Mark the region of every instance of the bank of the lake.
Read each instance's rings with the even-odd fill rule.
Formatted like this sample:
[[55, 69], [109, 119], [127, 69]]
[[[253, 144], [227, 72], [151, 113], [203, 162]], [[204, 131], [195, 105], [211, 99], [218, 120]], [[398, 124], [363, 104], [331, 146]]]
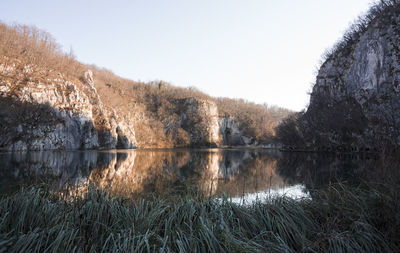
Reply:
[[92, 188], [82, 196], [61, 196], [42, 187], [34, 187], [22, 189], [12, 195], [0, 197], [0, 252], [151, 252], [155, 251], [164, 252], [315, 252], [398, 252], [400, 248], [400, 213], [398, 212], [400, 203], [399, 189], [382, 185], [375, 185], [368, 188], [348, 187], [342, 184], [335, 184], [323, 190], [310, 193], [312, 197], [296, 200], [285, 197], [276, 197], [263, 202], [256, 202], [249, 206], [234, 204], [227, 199], [223, 200], [192, 195], [188, 195], [173, 200], [154, 198], [136, 201], [119, 197], [111, 197], [107, 193]]

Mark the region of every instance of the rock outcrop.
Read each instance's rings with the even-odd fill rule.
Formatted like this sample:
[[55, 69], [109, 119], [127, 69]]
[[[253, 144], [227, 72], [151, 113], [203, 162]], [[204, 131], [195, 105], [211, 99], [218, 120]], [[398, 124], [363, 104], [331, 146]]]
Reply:
[[218, 113], [218, 109], [215, 103], [211, 101], [204, 100], [192, 98], [187, 99], [182, 99], [176, 102], [176, 110], [179, 115], [179, 126], [183, 129], [189, 134], [190, 138], [190, 142], [191, 146], [211, 146], [215, 147], [221, 145], [221, 140], [219, 132], [219, 126], [218, 122], [219, 118]]
[[84, 64], [76, 60], [73, 54], [68, 54], [61, 50], [62, 46], [57, 44], [51, 35], [34, 27], [23, 25], [10, 25], [0, 22], [0, 150], [17, 151], [17, 150], [88, 149], [135, 148], [214, 147], [226, 145], [258, 145], [256, 139], [261, 143], [270, 143], [275, 133], [273, 129], [280, 120], [292, 112], [286, 109], [257, 104], [240, 99], [214, 98], [192, 87], [186, 88], [174, 86], [163, 81], [141, 82], [120, 77], [106, 69]]
[[179, 127], [186, 131], [190, 137], [190, 146], [212, 147], [231, 146], [253, 146], [258, 145], [258, 141], [254, 138], [250, 136], [245, 136], [239, 122], [231, 117], [219, 117], [218, 108], [215, 102], [203, 99], [187, 98], [189, 99], [183, 99], [176, 101], [176, 106], [175, 108], [176, 112], [179, 116]]
[[355, 25], [345, 36], [343, 40], [327, 58], [318, 71], [317, 79], [311, 95], [310, 104], [301, 124], [305, 129], [303, 134], [308, 146], [345, 146], [355, 149], [362, 147], [369, 149], [376, 149], [389, 145], [400, 145], [400, 9], [400, 1], [390, 1], [386, 3], [381, 3], [371, 9], [362, 22]]
[[246, 136], [244, 135], [239, 123], [234, 119], [230, 117], [226, 117], [224, 118], [220, 118], [218, 124], [219, 122], [219, 129], [222, 139], [223, 145], [232, 146], [254, 146], [258, 145], [258, 141], [254, 138], [250, 136]]
[[93, 84], [93, 77], [90, 71], [86, 72], [83, 79], [72, 81], [64, 78], [62, 74], [49, 73], [45, 70], [32, 66], [23, 66], [22, 73], [20, 64], [16, 61], [13, 65], [0, 65], [0, 75], [4, 78], [0, 78], [0, 113], [1, 117], [0, 128], [0, 149], [13, 151], [20, 150], [78, 149], [106, 149], [118, 147], [130, 148], [135, 147], [136, 141], [134, 131], [124, 119], [115, 114], [113, 110], [104, 106], [101, 101]]
[[257, 144], [253, 138], [244, 136], [238, 123], [232, 118], [220, 118], [216, 103], [207, 99], [189, 98], [176, 99], [172, 110], [161, 116], [162, 126], [150, 126], [154, 132], [159, 128], [163, 129], [162, 135], [167, 135], [172, 132], [172, 140], [177, 143], [163, 143], [149, 134], [140, 136], [138, 142], [135, 133], [135, 127], [140, 127], [141, 122], [149, 121], [147, 114], [140, 116], [134, 110], [132, 113], [105, 106], [96, 89], [92, 72], [89, 70], [83, 73], [80, 80], [69, 80], [61, 74], [49, 73], [34, 66], [24, 67], [23, 74], [19, 73], [18, 62], [12, 65], [0, 65], [0, 74], [5, 78], [0, 80], [0, 113], [2, 117], [0, 141], [0, 149], [12, 151], [25, 150], [58, 150], [93, 149], [133, 148], [138, 146], [147, 147], [146, 143], [161, 142], [158, 147], [174, 147], [182, 140], [181, 146], [212, 147], [227, 145], [232, 146]]

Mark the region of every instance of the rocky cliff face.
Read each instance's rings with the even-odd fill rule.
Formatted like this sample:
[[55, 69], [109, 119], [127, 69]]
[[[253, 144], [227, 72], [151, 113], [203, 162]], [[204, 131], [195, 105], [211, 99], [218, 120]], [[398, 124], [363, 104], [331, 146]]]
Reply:
[[364, 23], [358, 24], [357, 30], [348, 32], [344, 39], [322, 65], [318, 73], [316, 82], [311, 95], [310, 105], [304, 118], [306, 127], [315, 132], [313, 139], [314, 144], [339, 145], [343, 144], [373, 148], [382, 144], [400, 145], [400, 139], [400, 8], [400, 3], [393, 1], [387, 5], [376, 5], [365, 18]]
[[198, 99], [190, 98], [188, 99], [182, 99], [176, 102], [176, 111], [179, 116], [179, 126], [183, 129], [189, 134], [190, 138], [190, 144], [193, 146], [219, 146], [221, 143], [221, 137], [220, 139], [218, 120], [219, 118], [218, 113], [218, 109], [215, 103], [211, 101], [204, 100]]
[[[251, 137], [244, 137], [238, 123], [232, 118], [219, 118], [218, 108], [215, 102], [210, 100], [190, 97], [174, 100], [170, 111], [156, 114], [157, 121], [151, 120], [145, 110], [135, 106], [121, 110], [119, 105], [107, 105], [102, 101], [107, 101], [108, 90], [98, 92], [91, 70], [86, 71], [79, 80], [71, 80], [61, 74], [35, 66], [26, 66], [16, 60], [14, 62], [6, 61], [0, 65], [0, 113], [2, 121], [0, 123], [0, 149], [13, 151], [22, 150], [44, 150], [61, 149], [65, 150], [84, 149], [100, 149], [150, 147], [198, 146], [211, 147], [226, 145], [251, 145], [256, 144]], [[141, 130], [143, 125], [147, 125], [147, 132], [143, 132], [138, 136], [135, 130]], [[129, 96], [124, 96], [121, 90], [120, 98], [129, 101]], [[118, 103], [127, 103], [122, 100]]]
[[242, 130], [241, 130], [239, 122], [238, 122], [234, 119], [230, 117], [223, 117], [225, 118], [220, 118], [218, 122], [223, 145], [234, 146], [245, 146], [258, 145], [258, 141], [254, 138], [250, 136], [246, 136], [244, 135]]
[[56, 149], [103, 149], [114, 148], [119, 146], [127, 148], [134, 147], [136, 142], [134, 133], [125, 120], [120, 117], [111, 109], [103, 105], [93, 85], [93, 79], [90, 71], [86, 72], [84, 80], [69, 81], [61, 74], [57, 74], [32, 66], [21, 66], [17, 61], [12, 64], [6, 65], [0, 65], [0, 111], [1, 118], [0, 127], [0, 148], [4, 150], [33, 150]]

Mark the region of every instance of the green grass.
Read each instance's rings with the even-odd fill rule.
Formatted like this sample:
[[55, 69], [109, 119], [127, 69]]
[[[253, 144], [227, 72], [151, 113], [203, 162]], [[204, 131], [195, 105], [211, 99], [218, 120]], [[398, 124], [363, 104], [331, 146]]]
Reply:
[[219, 200], [214, 198], [186, 197], [174, 201], [155, 198], [137, 201], [113, 197], [104, 192], [92, 188], [84, 197], [66, 198], [58, 197], [45, 189], [38, 187], [23, 189], [10, 196], [1, 196], [0, 201], [0, 252], [397, 252], [400, 248], [400, 229], [399, 198], [397, 189], [389, 190], [382, 186], [371, 189], [349, 188], [342, 185], [330, 186], [327, 190], [312, 193], [312, 199], [295, 200], [284, 197], [275, 198], [245, 206], [232, 203], [228, 200]]

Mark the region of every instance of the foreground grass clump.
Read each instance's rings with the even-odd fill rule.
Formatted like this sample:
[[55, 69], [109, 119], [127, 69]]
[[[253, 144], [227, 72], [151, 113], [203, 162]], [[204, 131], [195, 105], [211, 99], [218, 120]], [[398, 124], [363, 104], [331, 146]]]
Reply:
[[399, 250], [400, 216], [397, 211], [399, 207], [399, 197], [395, 191], [350, 189], [340, 185], [314, 194], [312, 200], [308, 199], [297, 201], [285, 197], [275, 198], [262, 203], [258, 202], [250, 206], [243, 206], [232, 203], [227, 200], [186, 198], [172, 202], [155, 198], [136, 202], [131, 200], [111, 197], [106, 193], [93, 189], [83, 198], [63, 199], [40, 188], [24, 189], [10, 196], [0, 198], [0, 252], [154, 252], [266, 252], [390, 252]]

